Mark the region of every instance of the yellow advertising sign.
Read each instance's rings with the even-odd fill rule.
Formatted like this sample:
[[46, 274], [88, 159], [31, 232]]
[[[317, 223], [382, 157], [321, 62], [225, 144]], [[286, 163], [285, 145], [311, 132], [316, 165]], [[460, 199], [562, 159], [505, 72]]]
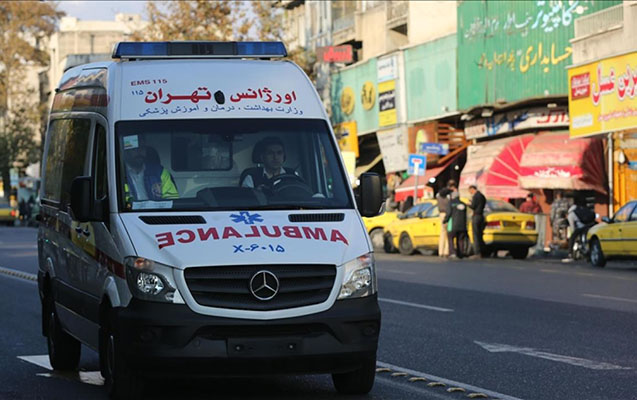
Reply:
[[348, 121], [334, 126], [334, 130], [339, 142], [339, 146], [342, 152], [348, 151], [354, 153], [356, 158], [359, 156], [358, 140], [357, 135], [357, 128], [356, 121]]
[[609, 58], [581, 66], [569, 69], [568, 73], [569, 91], [570, 137], [583, 137], [608, 132], [628, 129], [637, 127], [637, 53], [631, 53], [625, 55]]
[[379, 126], [388, 126], [397, 124], [396, 98], [395, 95], [396, 80], [389, 80], [378, 84], [379, 100]]

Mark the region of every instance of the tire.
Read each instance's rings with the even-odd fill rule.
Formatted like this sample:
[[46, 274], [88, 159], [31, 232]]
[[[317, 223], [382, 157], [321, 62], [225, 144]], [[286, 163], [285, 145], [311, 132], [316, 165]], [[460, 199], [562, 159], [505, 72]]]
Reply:
[[382, 228], [375, 228], [369, 233], [370, 237], [374, 250], [376, 250], [383, 249], [385, 244], [384, 241], [384, 232]]
[[47, 325], [47, 344], [50, 363], [54, 370], [60, 370], [65, 371], [77, 369], [79, 364], [81, 352], [81, 343], [62, 329], [57, 314], [53, 300], [49, 298], [46, 301], [46, 307], [42, 310], [48, 312]]
[[604, 255], [598, 237], [593, 237], [590, 243], [590, 261], [592, 265], [596, 267], [603, 268], [606, 264], [606, 259]]
[[393, 239], [391, 234], [387, 232], [384, 236], [384, 241], [383, 248], [385, 252], [386, 253], [390, 254], [392, 253], [396, 253], [397, 251], [393, 244]]
[[529, 251], [528, 248], [516, 248], [509, 250], [509, 252], [513, 258], [519, 260], [526, 259]]
[[124, 357], [121, 350], [119, 350], [123, 340], [113, 327], [117, 326], [116, 318], [114, 313], [111, 309], [106, 320], [100, 330], [100, 363], [105, 382], [105, 386], [110, 397], [117, 400], [132, 399], [141, 398], [143, 394], [144, 382], [135, 372]]
[[411, 255], [414, 253], [414, 249], [413, 244], [409, 236], [406, 232], [402, 232], [400, 236], [399, 243], [399, 252], [404, 255]]
[[370, 392], [374, 383], [376, 372], [376, 359], [375, 358], [366, 359], [363, 364], [359, 369], [345, 373], [332, 374], [332, 380], [335, 388], [340, 394], [355, 395], [353, 394], [363, 395]]

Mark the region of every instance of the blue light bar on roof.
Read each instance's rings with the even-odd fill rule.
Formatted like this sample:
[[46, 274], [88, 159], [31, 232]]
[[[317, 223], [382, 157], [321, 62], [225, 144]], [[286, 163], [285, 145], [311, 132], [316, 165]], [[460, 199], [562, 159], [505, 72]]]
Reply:
[[121, 42], [116, 45], [113, 51], [112, 58], [124, 59], [175, 58], [274, 58], [287, 56], [286, 48], [282, 42], [224, 42], [202, 41], [184, 41], [182, 42]]

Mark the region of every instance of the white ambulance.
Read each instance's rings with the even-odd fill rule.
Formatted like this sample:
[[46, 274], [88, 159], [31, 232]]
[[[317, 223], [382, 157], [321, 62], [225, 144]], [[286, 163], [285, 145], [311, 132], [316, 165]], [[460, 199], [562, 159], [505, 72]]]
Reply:
[[121, 42], [115, 47], [112, 62], [91, 63], [68, 70], [59, 83], [52, 106], [44, 153], [41, 220], [38, 238], [39, 266], [38, 281], [42, 307], [42, 332], [47, 338], [51, 365], [58, 370], [78, 368], [81, 342], [99, 352], [101, 371], [110, 394], [116, 398], [135, 398], [148, 378], [230, 375], [331, 373], [336, 390], [343, 393], [366, 393], [372, 389], [380, 324], [374, 258], [361, 216], [376, 216], [382, 204], [379, 175], [363, 174], [356, 197], [351, 189], [327, 115], [313, 85], [299, 67], [288, 61], [271, 59], [287, 55], [284, 45], [277, 42]]

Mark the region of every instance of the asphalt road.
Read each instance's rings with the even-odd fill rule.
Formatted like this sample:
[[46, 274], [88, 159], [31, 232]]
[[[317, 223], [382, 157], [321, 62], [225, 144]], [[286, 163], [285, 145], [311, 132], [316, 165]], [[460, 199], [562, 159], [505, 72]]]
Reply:
[[[377, 254], [377, 260], [381, 305], [383, 316], [377, 380], [369, 399], [467, 399], [469, 394], [486, 393], [490, 398], [515, 399], [637, 399], [637, 267], [632, 264], [611, 263], [604, 269], [595, 269], [583, 263], [565, 265], [557, 261], [500, 259], [447, 261], [432, 257]], [[40, 332], [40, 308], [34, 281], [14, 276], [16, 270], [32, 274], [37, 271], [36, 230], [28, 228], [0, 228], [0, 267], [11, 270], [0, 273], [0, 399], [106, 399], [97, 371], [97, 355], [84, 347], [80, 374], [61, 376], [46, 368], [46, 343]], [[155, 399], [264, 398], [291, 398], [324, 399], [337, 398], [328, 376], [152, 382], [146, 396]]]

